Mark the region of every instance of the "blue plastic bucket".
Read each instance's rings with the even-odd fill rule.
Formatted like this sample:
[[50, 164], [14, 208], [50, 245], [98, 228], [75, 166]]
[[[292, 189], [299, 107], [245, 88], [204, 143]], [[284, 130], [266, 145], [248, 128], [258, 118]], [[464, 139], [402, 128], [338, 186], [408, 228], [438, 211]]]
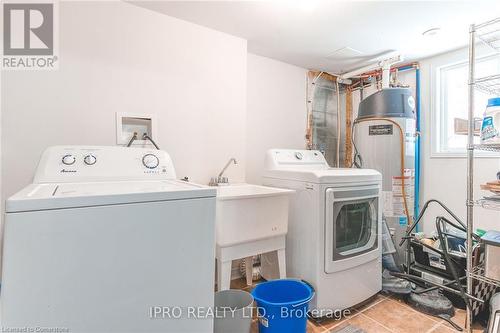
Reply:
[[310, 285], [300, 280], [283, 279], [281, 280], [274, 280], [258, 284], [252, 292], [252, 295], [257, 303], [258, 310], [259, 328], [259, 333], [305, 333], [307, 324], [307, 315], [310, 301], [314, 296], [314, 290]]

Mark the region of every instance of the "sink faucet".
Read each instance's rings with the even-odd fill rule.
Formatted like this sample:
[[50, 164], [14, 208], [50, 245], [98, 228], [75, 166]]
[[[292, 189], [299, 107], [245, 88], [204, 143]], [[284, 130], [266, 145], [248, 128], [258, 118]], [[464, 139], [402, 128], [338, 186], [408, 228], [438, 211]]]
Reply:
[[211, 178], [209, 185], [209, 186], [213, 186], [226, 185], [229, 183], [228, 178], [223, 176], [224, 173], [231, 163], [237, 164], [237, 162], [235, 158], [230, 158], [229, 160], [218, 175], [219, 176]]

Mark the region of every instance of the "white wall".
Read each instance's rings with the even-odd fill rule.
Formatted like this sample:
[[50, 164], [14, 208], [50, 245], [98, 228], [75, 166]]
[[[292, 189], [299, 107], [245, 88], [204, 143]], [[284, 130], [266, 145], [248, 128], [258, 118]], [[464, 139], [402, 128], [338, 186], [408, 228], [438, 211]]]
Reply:
[[305, 136], [307, 115], [306, 114], [306, 80], [307, 70], [302, 68], [253, 54], [248, 54], [247, 107], [246, 138], [246, 178], [248, 182], [260, 184], [263, 171], [265, 152], [271, 148], [281, 148], [304, 149], [306, 144]]
[[246, 181], [260, 183], [265, 152], [270, 148], [304, 148], [306, 121], [306, 70], [274, 60], [247, 53], [245, 40], [199, 26], [122, 2], [61, 2], [60, 7], [60, 57], [59, 70], [48, 72], [3, 72], [1, 92], [2, 122], [1, 135], [3, 200], [31, 182], [40, 155], [47, 146], [64, 144], [99, 145], [116, 145], [115, 113], [156, 114], [158, 121], [157, 143], [172, 156], [179, 177], [188, 176], [195, 182], [206, 183], [218, 173], [230, 156], [238, 159], [238, 165], [229, 167], [227, 174], [232, 182]]
[[188, 176], [195, 182], [205, 183], [220, 170], [230, 156], [236, 157], [241, 163], [227, 171], [232, 180], [243, 181], [245, 174], [245, 141], [247, 44], [245, 40], [199, 26], [123, 2], [60, 2], [60, 62], [58, 71], [4, 72], [2, 90], [2, 139], [3, 195], [4, 199], [30, 182], [40, 155], [47, 146], [60, 144], [103, 145], [115, 145], [115, 112], [157, 114], [159, 134], [156, 138], [160, 147], [171, 154], [179, 177]]
[[[30, 182], [40, 154], [47, 146], [59, 144], [115, 145], [115, 112], [157, 114], [159, 122], [157, 142], [172, 155], [179, 177], [188, 176], [194, 181], [205, 183], [220, 170], [229, 157], [235, 157], [239, 163], [227, 170], [231, 181], [261, 182], [265, 150], [272, 148], [304, 148], [306, 121], [306, 69], [248, 53], [245, 40], [121, 2], [61, 2], [60, 7], [60, 70], [43, 72], [2, 72], [1, 101], [2, 112], [1, 127], [2, 176], [0, 182], [4, 199]], [[431, 110], [434, 96], [433, 73], [439, 66], [466, 58], [466, 50], [460, 50], [421, 61], [422, 163], [421, 203], [431, 198], [440, 199], [465, 220], [466, 158], [433, 158], [430, 153]], [[483, 158], [476, 161], [476, 196], [482, 195], [478, 184], [494, 178], [500, 167], [500, 159]], [[476, 208], [476, 227], [498, 228], [499, 213]], [[433, 230], [433, 218], [425, 220], [425, 231]], [[439, 211], [431, 210], [429, 216], [435, 216]]]
[[[436, 92], [435, 73], [440, 66], [467, 60], [467, 49], [461, 49], [421, 61], [421, 79], [422, 123], [422, 177], [421, 192], [422, 196], [421, 203], [432, 198], [441, 200], [465, 222], [466, 216], [466, 187], [467, 183], [466, 172], [466, 158], [440, 158], [431, 156], [431, 130], [433, 120], [431, 116], [435, 110], [434, 105], [436, 101]], [[500, 158], [477, 158], [475, 162], [475, 168], [474, 195], [476, 199], [488, 194], [488, 192], [481, 191], [479, 185], [496, 178], [496, 174], [500, 169]], [[482, 208], [474, 208], [475, 228], [494, 229], [499, 230], [500, 213]], [[429, 218], [425, 220], [424, 231], [430, 231], [435, 230], [434, 217], [439, 214], [443, 214], [441, 210], [433, 209], [429, 211]]]
[[[249, 53], [247, 60], [247, 107], [246, 130], [246, 181], [250, 183], [261, 184], [264, 167], [264, 161], [266, 150], [273, 148], [289, 148], [304, 149], [305, 145], [306, 115], [306, 80], [307, 70], [275, 60]], [[241, 277], [239, 267], [241, 260], [234, 260], [232, 267], [232, 278]]]

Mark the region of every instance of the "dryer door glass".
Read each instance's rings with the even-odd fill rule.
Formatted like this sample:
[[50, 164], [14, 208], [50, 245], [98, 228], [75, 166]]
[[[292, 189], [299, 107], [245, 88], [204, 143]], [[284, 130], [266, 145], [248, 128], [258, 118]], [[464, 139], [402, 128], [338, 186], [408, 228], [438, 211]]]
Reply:
[[379, 209], [379, 186], [372, 185], [346, 188], [327, 188], [325, 195], [326, 210], [325, 215], [325, 273], [331, 273], [351, 268], [373, 260], [377, 260], [380, 256], [380, 250], [378, 244], [378, 236], [381, 220]]
[[377, 225], [377, 215], [374, 207], [376, 199], [372, 198], [370, 199], [347, 202], [339, 202], [334, 204], [334, 214], [335, 218], [333, 234], [335, 243], [333, 247], [333, 260], [341, 259], [365, 252], [371, 250], [376, 243]]

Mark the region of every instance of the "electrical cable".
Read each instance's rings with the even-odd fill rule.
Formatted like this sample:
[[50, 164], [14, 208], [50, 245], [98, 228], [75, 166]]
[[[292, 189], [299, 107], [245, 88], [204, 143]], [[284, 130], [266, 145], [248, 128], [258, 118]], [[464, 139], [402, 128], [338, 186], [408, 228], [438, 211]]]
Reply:
[[351, 141], [354, 149], [354, 152], [353, 161], [350, 167], [351, 168], [355, 167], [359, 169], [361, 169], [363, 166], [363, 160], [361, 155], [359, 152], [355, 143], [354, 136], [355, 138], [355, 128], [356, 122], [354, 122], [351, 128], [351, 133], [352, 133], [351, 137]]
[[[428, 208], [431, 203], [435, 203], [439, 205], [458, 222], [461, 227], [455, 225], [450, 222], [449, 223], [458, 229], [462, 230], [467, 230], [465, 223], [444, 204], [440, 201], [436, 199], [431, 199], [425, 202], [418, 216], [410, 227], [406, 230], [406, 235], [399, 244], [399, 246], [402, 246], [404, 242], [410, 238], [411, 231], [412, 232], [421, 220], [426, 212]], [[474, 233], [473, 235], [479, 242], [480, 237]]]

